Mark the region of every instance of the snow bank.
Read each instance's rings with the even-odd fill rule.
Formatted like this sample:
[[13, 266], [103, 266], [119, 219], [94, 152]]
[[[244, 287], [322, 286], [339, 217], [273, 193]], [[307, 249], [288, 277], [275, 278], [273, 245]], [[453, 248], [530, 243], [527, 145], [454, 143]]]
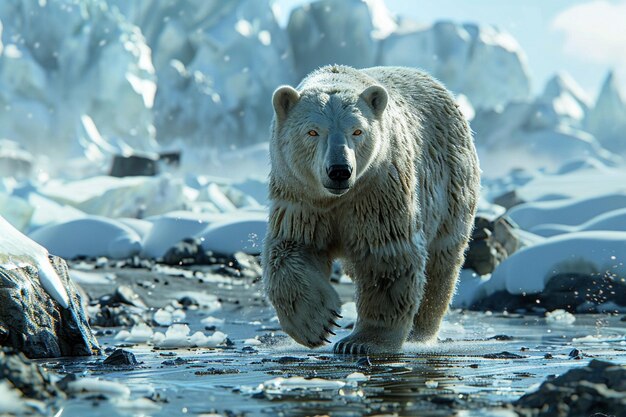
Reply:
[[140, 218], [163, 213], [181, 208], [185, 203], [182, 181], [166, 174], [155, 177], [126, 177], [120, 178], [108, 176], [100, 176], [74, 181], [52, 181], [42, 186], [39, 191], [45, 196], [61, 204], [66, 204], [74, 207], [89, 214], [111, 217], [123, 217]]
[[626, 276], [626, 267], [623, 261], [626, 250], [626, 232], [601, 231], [603, 232], [578, 232], [549, 238], [531, 247], [524, 248], [503, 261], [496, 269], [489, 280], [482, 285], [485, 296], [504, 289], [511, 294], [532, 294], [541, 292], [550, 278], [555, 275], [568, 273], [585, 274], [611, 275]]
[[582, 198], [564, 199], [553, 201], [543, 201], [527, 203], [513, 207], [507, 214], [514, 222], [522, 228], [532, 232], [535, 226], [547, 224], [576, 225], [587, 221], [605, 212], [626, 207], [626, 194], [610, 194], [589, 198]]
[[135, 231], [119, 221], [98, 216], [90, 216], [83, 218], [63, 223], [46, 226], [36, 230], [30, 234], [31, 238], [48, 249], [52, 254], [68, 259], [72, 259], [82, 256], [93, 258], [103, 256], [113, 259], [122, 259], [129, 258], [140, 253], [142, 246], [140, 237]]
[[[250, 254], [260, 254], [262, 245], [267, 229], [267, 215], [264, 213], [258, 213], [257, 219], [239, 220], [241, 219], [221, 222], [212, 225], [196, 236], [200, 238], [204, 249], [226, 254], [232, 254], [236, 252], [242, 252]], [[250, 212], [249, 216], [253, 216]]]

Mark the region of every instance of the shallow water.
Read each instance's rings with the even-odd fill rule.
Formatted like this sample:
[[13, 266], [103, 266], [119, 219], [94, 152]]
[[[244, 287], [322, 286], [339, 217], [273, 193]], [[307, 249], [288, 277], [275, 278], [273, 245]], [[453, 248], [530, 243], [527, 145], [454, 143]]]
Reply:
[[[574, 324], [548, 324], [543, 317], [455, 311], [448, 315], [440, 337], [442, 341], [432, 346], [407, 344], [402, 355], [364, 358], [333, 355], [330, 346], [314, 351], [297, 345], [278, 331], [273, 311], [258, 301], [258, 285], [222, 282], [204, 285], [203, 289], [229, 300], [221, 310], [210, 314], [226, 321], [217, 328], [227, 334], [234, 343], [233, 348], [156, 350], [145, 344], [128, 346], [142, 364], [134, 368], [112, 368], [101, 365], [102, 358], [90, 358], [43, 361], [46, 366], [60, 373], [75, 373], [82, 377], [95, 377], [124, 384], [130, 388], [130, 396], [100, 396], [93, 393], [82, 394], [59, 405], [62, 409], [57, 416], [201, 416], [216, 412], [225, 415], [263, 415], [304, 416], [315, 415], [352, 416], [387, 414], [403, 416], [501, 416], [514, 415], [502, 407], [538, 385], [549, 375], [559, 374], [570, 368], [585, 365], [592, 357], [626, 364], [625, 324], [619, 316], [577, 315]], [[186, 321], [193, 332], [204, 327], [199, 321], [208, 315], [201, 310], [187, 311]], [[98, 338], [104, 348], [118, 346], [120, 342], [109, 335]], [[507, 351], [521, 357], [504, 359], [483, 357]], [[347, 381], [345, 377], [357, 371], [366, 377], [359, 381]], [[322, 379], [305, 382], [293, 379], [270, 381], [279, 378], [300, 377]], [[243, 341], [259, 336], [260, 345], [246, 346]], [[345, 285], [339, 289], [347, 302], [350, 295], [350, 286]], [[575, 347], [582, 352], [582, 359], [573, 359], [569, 354]], [[350, 330], [341, 329], [333, 341], [345, 336]], [[118, 280], [128, 282], [129, 278], [118, 276]], [[162, 363], [179, 358], [179, 362]]]

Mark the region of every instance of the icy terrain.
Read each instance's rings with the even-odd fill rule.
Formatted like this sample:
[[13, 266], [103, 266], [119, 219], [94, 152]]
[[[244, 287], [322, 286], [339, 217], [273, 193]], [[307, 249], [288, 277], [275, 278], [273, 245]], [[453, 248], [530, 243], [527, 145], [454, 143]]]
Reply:
[[[537, 96], [532, 98], [525, 54], [512, 36], [493, 27], [444, 22], [422, 25], [392, 14], [381, 0], [324, 0], [294, 9], [286, 27], [279, 27], [271, 0], [161, 2], [150, 0], [125, 1], [73, 0], [25, 1], [9, 0], [0, 5], [1, 38], [0, 57], [0, 135], [4, 137], [0, 151], [0, 215], [51, 252], [66, 258], [157, 259], [191, 249], [202, 252], [258, 254], [261, 248], [267, 218], [268, 126], [271, 117], [270, 94], [280, 83], [294, 84], [311, 69], [330, 62], [363, 67], [382, 64], [421, 67], [436, 76], [458, 95], [459, 104], [472, 124], [484, 174], [481, 216], [507, 215], [523, 248], [494, 264], [492, 279], [464, 274], [455, 306], [466, 306], [501, 289], [513, 294], [540, 292], [552, 276], [564, 273], [622, 273], [621, 238], [626, 229], [623, 151], [625, 147], [626, 104], [610, 72], [595, 102], [566, 73], [557, 73]], [[160, 165], [158, 176], [107, 176], [112, 155], [140, 152], [148, 156], [170, 149], [181, 150], [181, 166]], [[534, 263], [533, 279], [525, 279], [519, 265]], [[514, 194], [514, 202], [502, 198]]]

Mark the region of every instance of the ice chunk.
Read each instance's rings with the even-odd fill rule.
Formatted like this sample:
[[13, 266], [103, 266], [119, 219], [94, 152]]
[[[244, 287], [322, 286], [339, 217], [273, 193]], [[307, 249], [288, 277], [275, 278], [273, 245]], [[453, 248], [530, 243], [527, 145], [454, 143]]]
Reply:
[[105, 396], [127, 398], [130, 396], [130, 389], [125, 385], [112, 381], [108, 381], [97, 378], [85, 377], [68, 383], [67, 387], [69, 392], [75, 394], [83, 393], [96, 394], [100, 394]]
[[422, 68], [440, 80], [455, 93], [465, 95], [474, 108], [493, 108], [508, 102], [527, 99], [530, 94], [530, 81], [524, 52], [512, 36], [491, 26], [479, 26], [471, 24], [460, 25], [447, 21], [440, 21], [424, 28], [407, 22], [382, 42], [379, 65], [396, 65]]
[[63, 223], [45, 226], [36, 230], [30, 234], [31, 238], [47, 248], [54, 254], [67, 259], [72, 259], [82, 256], [94, 258], [102, 256], [113, 259], [120, 259], [129, 258], [140, 253], [142, 245], [140, 237], [130, 228], [118, 221], [98, 216], [87, 216], [87, 217]]
[[220, 325], [224, 323], [225, 322], [224, 319], [220, 319], [212, 316], [208, 316], [208, 317], [202, 319], [201, 322], [203, 324], [208, 326], [215, 325]]
[[18, 231], [2, 217], [0, 216], [0, 246], [0, 263], [6, 267], [17, 266], [24, 264], [32, 265], [37, 268], [40, 281], [43, 288], [47, 291], [49, 295], [65, 308], [69, 308], [69, 298], [64, 286], [60, 278], [50, 263], [47, 250]]
[[351, 382], [361, 382], [369, 380], [369, 377], [359, 372], [355, 372], [346, 376], [346, 381]]
[[306, 390], [310, 389], [315, 390], [333, 390], [342, 388], [347, 384], [343, 381], [333, 380], [318, 378], [306, 379], [302, 377], [292, 377], [288, 378], [278, 377], [264, 382], [258, 387], [261, 390], [271, 392], [281, 392], [295, 390]]
[[130, 331], [127, 337], [123, 339], [124, 342], [131, 343], [146, 343], [152, 339], [153, 335], [153, 331], [151, 327], [146, 324], [142, 323], [133, 326]]
[[556, 309], [545, 314], [546, 322], [551, 325], [555, 325], [564, 324], [568, 325], [574, 323], [576, 319], [574, 315], [562, 309]]
[[[139, 30], [110, 8], [97, 3], [85, 2], [79, 6], [56, 0], [25, 0], [18, 2], [0, 2], [0, 19], [2, 23], [3, 39], [8, 42], [0, 56], [0, 83], [7, 105], [0, 113], [0, 137], [8, 137], [17, 141], [32, 153], [48, 155], [52, 164], [62, 168], [67, 167], [68, 156], [75, 157], [83, 154], [82, 140], [89, 141], [86, 134], [83, 138], [78, 128], [85, 113], [89, 115], [104, 137], [124, 137], [132, 147], [146, 149], [151, 147], [154, 134], [152, 116], [149, 106], [150, 86], [155, 80], [149, 50]], [[55, 138], [54, 146], [50, 146], [50, 138]]]
[[226, 339], [227, 335], [219, 331], [215, 331], [212, 335], [208, 336], [204, 335], [203, 333], [198, 331], [190, 337], [190, 343], [192, 346], [201, 347], [213, 348], [223, 343]]

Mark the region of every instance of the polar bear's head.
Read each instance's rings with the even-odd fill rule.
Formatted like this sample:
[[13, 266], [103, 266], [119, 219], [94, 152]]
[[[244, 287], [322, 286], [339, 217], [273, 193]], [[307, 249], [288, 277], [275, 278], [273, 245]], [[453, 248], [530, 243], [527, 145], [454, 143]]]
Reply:
[[380, 150], [381, 144], [380, 122], [387, 106], [388, 98], [387, 91], [380, 85], [372, 85], [359, 90], [338, 88], [334, 89], [306, 88], [299, 91], [289, 86], [278, 87], [273, 96], [273, 104], [275, 112], [271, 149], [273, 165], [279, 163], [288, 170], [282, 177], [296, 176], [293, 182], [312, 186], [307, 191], [319, 196], [340, 196], [350, 190], [358, 179], [365, 173]]

